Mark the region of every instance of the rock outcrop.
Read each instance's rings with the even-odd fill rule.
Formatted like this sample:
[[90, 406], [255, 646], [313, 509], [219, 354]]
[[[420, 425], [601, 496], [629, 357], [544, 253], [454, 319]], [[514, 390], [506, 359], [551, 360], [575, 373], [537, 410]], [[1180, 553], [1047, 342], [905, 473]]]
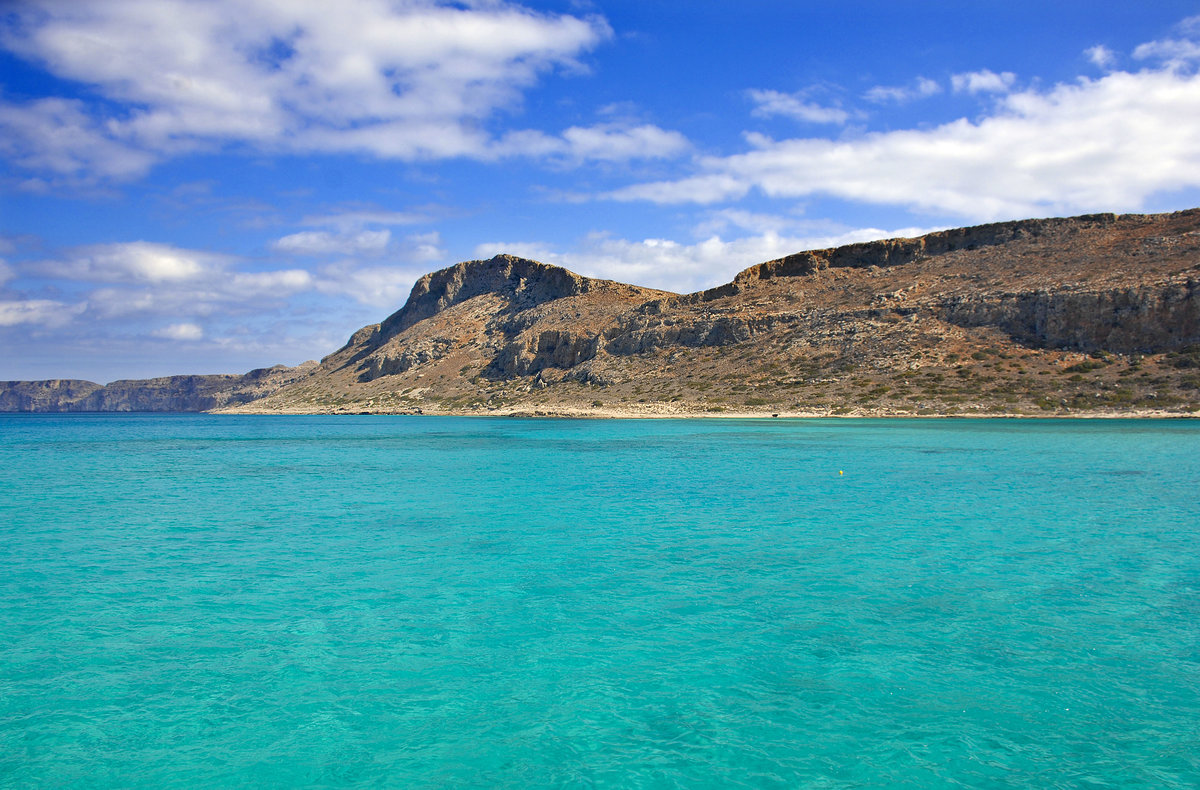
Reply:
[[376, 341], [385, 340], [418, 323], [470, 298], [490, 293], [504, 294], [516, 308], [527, 308], [549, 301], [585, 293], [596, 281], [579, 276], [565, 269], [509, 255], [499, 255], [487, 260], [467, 261], [421, 277], [414, 285], [404, 306], [381, 323]]
[[1200, 281], [1190, 277], [1182, 281], [1113, 289], [1092, 289], [984, 294], [947, 299], [940, 304], [939, 314], [944, 320], [965, 327], [994, 326], [1021, 342], [1038, 347], [1090, 351], [1104, 350], [1121, 353], [1155, 353], [1200, 343]]

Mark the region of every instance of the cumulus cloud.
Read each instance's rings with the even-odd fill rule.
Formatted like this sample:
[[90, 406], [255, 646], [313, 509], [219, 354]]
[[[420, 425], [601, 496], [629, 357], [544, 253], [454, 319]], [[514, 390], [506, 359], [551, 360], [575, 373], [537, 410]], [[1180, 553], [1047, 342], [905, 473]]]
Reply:
[[942, 86], [935, 80], [919, 76], [912, 84], [904, 86], [876, 86], [867, 91], [863, 96], [869, 101], [876, 103], [905, 103], [911, 101], [930, 97], [942, 92]]
[[1107, 69], [1115, 65], [1117, 61], [1116, 53], [1104, 45], [1096, 45], [1084, 51], [1085, 57], [1096, 66], [1102, 69]]
[[756, 107], [750, 112], [753, 116], [766, 118], [779, 116], [805, 122], [823, 124], [827, 123], [844, 124], [849, 118], [849, 113], [839, 108], [822, 106], [809, 101], [799, 94], [789, 94], [771, 90], [749, 90], [747, 94]]
[[1136, 72], [1113, 72], [1100, 79], [1061, 84], [1044, 91], [1030, 89], [1005, 95], [991, 114], [977, 121], [961, 119], [932, 128], [870, 133], [847, 141], [805, 137], [777, 141], [755, 133], [746, 136], [751, 150], [730, 156], [698, 158], [696, 174], [677, 180], [637, 184], [607, 194], [612, 199], [707, 204], [738, 199], [754, 189], [774, 198], [795, 198], [821, 194], [866, 203], [887, 204], [980, 220], [1098, 210], [1136, 210], [1154, 193], [1200, 185], [1200, 77], [1174, 68]]
[[44, 261], [37, 265], [40, 274], [91, 282], [141, 282], [158, 283], [191, 281], [223, 270], [233, 260], [228, 256], [143, 241], [85, 246], [77, 249], [65, 259]]
[[1016, 79], [1016, 74], [1009, 72], [996, 73], [986, 69], [979, 71], [955, 74], [951, 78], [952, 89], [957, 93], [965, 92], [973, 94], [980, 93], [1004, 93], [1010, 90]]
[[[428, 0], [387, 3], [370, 0], [345, 0], [332, 14], [328, 3], [312, 0], [279, 3], [272, 0], [159, 0], [153, 3], [95, 0], [84, 3], [33, 0], [10, 8], [0, 23], [0, 46], [43, 67], [57, 77], [88, 85], [105, 101], [52, 98], [33, 102], [0, 104], [0, 149], [21, 166], [64, 175], [88, 174], [111, 178], [136, 178], [161, 157], [232, 142], [299, 152], [362, 151], [382, 158], [495, 157], [497, 144], [480, 125], [498, 110], [519, 104], [522, 91], [551, 69], [582, 70], [578, 58], [613, 34], [602, 18], [539, 13], [498, 0], [465, 4]], [[646, 127], [616, 133], [611, 130], [575, 130], [558, 141], [583, 157], [592, 151], [607, 159], [620, 149], [679, 150], [675, 134]]]

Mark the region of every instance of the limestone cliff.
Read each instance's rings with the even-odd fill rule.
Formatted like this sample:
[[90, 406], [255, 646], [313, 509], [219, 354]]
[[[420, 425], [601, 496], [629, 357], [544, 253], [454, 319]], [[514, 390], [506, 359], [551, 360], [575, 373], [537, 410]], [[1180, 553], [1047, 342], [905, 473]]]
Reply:
[[54, 379], [39, 381], [12, 381], [0, 382], [0, 412], [52, 412], [63, 411], [65, 405], [80, 401], [100, 389], [101, 385], [89, 381]]

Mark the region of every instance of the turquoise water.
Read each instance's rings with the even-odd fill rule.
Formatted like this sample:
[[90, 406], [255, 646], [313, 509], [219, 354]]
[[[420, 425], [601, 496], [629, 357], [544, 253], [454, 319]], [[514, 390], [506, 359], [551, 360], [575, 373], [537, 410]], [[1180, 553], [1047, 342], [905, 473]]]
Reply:
[[394, 417], [0, 416], [0, 787], [720, 787], [787, 788], [946, 787], [1195, 788], [1200, 779], [1200, 425], [1193, 422], [1075, 421], [543, 421]]

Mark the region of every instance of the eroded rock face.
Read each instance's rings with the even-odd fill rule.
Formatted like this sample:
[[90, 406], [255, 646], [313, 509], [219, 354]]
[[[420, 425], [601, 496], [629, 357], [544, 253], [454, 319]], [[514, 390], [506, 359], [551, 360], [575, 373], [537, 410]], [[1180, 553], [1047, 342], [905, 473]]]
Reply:
[[417, 366], [441, 359], [453, 345], [453, 341], [447, 338], [436, 338], [390, 353], [386, 351], [370, 355], [364, 361], [360, 380], [369, 381], [383, 376], [403, 373]]
[[497, 378], [510, 378], [536, 374], [550, 368], [568, 369], [594, 358], [603, 347], [604, 337], [602, 333], [592, 335], [560, 330], [547, 330], [539, 333], [529, 341], [519, 340], [506, 344], [485, 371], [486, 376]]
[[1200, 342], [1200, 298], [1197, 281], [1188, 278], [1185, 282], [1107, 290], [1071, 290], [977, 295], [946, 300], [940, 307], [940, 318], [962, 326], [995, 326], [1022, 342], [1038, 347], [1075, 349], [1085, 351], [1104, 350], [1122, 353], [1149, 353], [1177, 348]]
[[1034, 238], [1065, 230], [1076, 233], [1112, 225], [1117, 222], [1117, 215], [1109, 213], [1066, 218], [1037, 219], [997, 223], [936, 232], [918, 238], [894, 239], [852, 244], [837, 248], [802, 252], [753, 266], [738, 274], [733, 283], [743, 285], [757, 280], [808, 275], [828, 268], [857, 268], [902, 266], [916, 260], [958, 251], [973, 251], [983, 247], [999, 246], [1017, 240]]
[[79, 401], [100, 389], [101, 385], [90, 381], [54, 379], [39, 381], [14, 381], [0, 382], [0, 412], [56, 412], [63, 411], [65, 406]]
[[416, 282], [404, 307], [381, 323], [379, 334], [380, 339], [389, 338], [454, 305], [486, 293], [499, 293], [508, 296], [516, 308], [526, 308], [548, 301], [576, 295], [587, 291], [590, 281], [565, 269], [509, 255], [498, 255], [491, 259], [465, 262], [424, 276]]

